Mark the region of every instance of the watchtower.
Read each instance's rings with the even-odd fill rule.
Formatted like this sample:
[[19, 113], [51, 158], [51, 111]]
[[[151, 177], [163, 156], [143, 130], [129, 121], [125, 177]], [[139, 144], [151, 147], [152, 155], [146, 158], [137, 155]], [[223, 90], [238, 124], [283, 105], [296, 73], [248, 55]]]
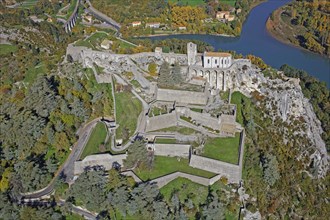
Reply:
[[193, 65], [196, 63], [197, 47], [197, 45], [191, 42], [190, 41], [187, 45], [187, 50], [188, 62], [188, 66]]

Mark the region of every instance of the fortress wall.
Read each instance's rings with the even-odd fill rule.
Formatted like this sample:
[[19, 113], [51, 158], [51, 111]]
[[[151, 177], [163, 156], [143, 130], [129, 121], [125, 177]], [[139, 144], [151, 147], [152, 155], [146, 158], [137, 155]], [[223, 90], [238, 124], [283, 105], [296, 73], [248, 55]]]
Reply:
[[177, 122], [177, 117], [175, 112], [171, 112], [173, 113], [170, 113], [153, 117], [148, 118], [147, 121], [146, 132], [158, 130], [169, 127], [176, 126]]
[[191, 110], [188, 108], [182, 108], [178, 107], [176, 108], [179, 113], [183, 114], [187, 117], [190, 117], [198, 123], [204, 126], [209, 127], [215, 130], [219, 130], [220, 128], [220, 123], [219, 119], [210, 116], [209, 114], [196, 112]]
[[187, 104], [206, 105], [207, 101], [207, 97], [205, 93], [179, 90], [162, 89], [158, 89], [157, 94], [157, 100], [162, 101], [175, 102]]
[[188, 164], [192, 167], [204, 170], [222, 175], [227, 177], [229, 182], [238, 183], [240, 183], [239, 182], [241, 178], [241, 170], [239, 165], [235, 165], [212, 159], [195, 155], [191, 155], [190, 164]]
[[178, 157], [182, 157], [187, 158], [189, 157], [190, 147], [191, 147], [190, 145], [178, 144], [154, 144], [154, 154], [160, 156]]
[[220, 179], [220, 175], [218, 175], [210, 179], [193, 175], [185, 173], [180, 172], [176, 172], [162, 177], [160, 177], [149, 182], [152, 183], [156, 183], [159, 188], [160, 188], [166, 185], [173, 180], [179, 177], [185, 178], [190, 180], [193, 182], [206, 186], [212, 185], [214, 183], [218, 180]]
[[96, 155], [91, 155], [86, 157], [81, 161], [76, 161], [74, 164], [74, 175], [78, 175], [84, 172], [85, 168], [89, 167], [98, 166], [102, 166], [106, 169], [104, 170], [110, 170], [112, 167], [114, 162], [116, 162], [120, 164], [121, 165], [123, 165], [123, 160], [126, 159], [127, 155], [125, 154], [116, 155], [104, 154], [100, 154]]

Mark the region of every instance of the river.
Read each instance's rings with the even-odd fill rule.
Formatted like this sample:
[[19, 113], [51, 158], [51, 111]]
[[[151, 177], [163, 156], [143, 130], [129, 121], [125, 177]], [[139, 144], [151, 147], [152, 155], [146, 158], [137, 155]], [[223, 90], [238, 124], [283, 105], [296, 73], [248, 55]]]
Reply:
[[240, 37], [227, 37], [208, 35], [198, 35], [188, 34], [180, 35], [158, 36], [152, 37], [150, 38], [155, 40], [172, 38], [201, 40], [210, 44], [217, 50], [221, 49], [224, 50], [232, 50], [244, 55], [251, 54], [261, 57], [265, 62], [275, 68], [279, 68], [281, 65], [286, 64], [306, 71], [310, 74], [319, 79], [326, 82], [329, 87], [330, 85], [330, 59], [325, 57], [281, 42], [272, 37], [267, 31], [265, 25], [268, 18], [271, 13], [278, 8], [287, 3], [291, 0], [270, 0], [259, 5], [252, 10], [243, 26], [242, 32]]

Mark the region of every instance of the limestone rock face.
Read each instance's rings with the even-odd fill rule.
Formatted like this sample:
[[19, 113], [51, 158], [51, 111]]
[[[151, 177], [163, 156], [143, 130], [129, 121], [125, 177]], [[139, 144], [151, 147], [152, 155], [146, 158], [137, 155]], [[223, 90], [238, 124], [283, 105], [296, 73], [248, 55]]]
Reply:
[[329, 157], [326, 150], [325, 144], [321, 137], [323, 132], [320, 122], [316, 116], [312, 106], [308, 99], [304, 97], [298, 79], [290, 78], [286, 77], [279, 72], [280, 77], [276, 79], [267, 78], [256, 68], [252, 67], [246, 71], [241, 71], [238, 67], [225, 83], [227, 83], [226, 87], [231, 89], [234, 91], [239, 91], [246, 95], [251, 97], [252, 93], [256, 91], [262, 96], [266, 97], [266, 106], [269, 110], [270, 116], [274, 119], [279, 116], [284, 122], [291, 123], [296, 119], [304, 122], [304, 129], [300, 131], [296, 131], [296, 134], [303, 134], [307, 136], [311, 142], [314, 152], [310, 159], [313, 160], [314, 166], [318, 167], [317, 177], [324, 177], [329, 167]]

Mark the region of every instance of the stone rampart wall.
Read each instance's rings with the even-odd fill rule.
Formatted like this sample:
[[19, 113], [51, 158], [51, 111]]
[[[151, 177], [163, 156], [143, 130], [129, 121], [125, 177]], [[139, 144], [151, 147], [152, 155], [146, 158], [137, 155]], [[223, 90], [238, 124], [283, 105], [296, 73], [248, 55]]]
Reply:
[[208, 158], [195, 155], [191, 155], [190, 162], [189, 166], [196, 168], [204, 170], [222, 175], [227, 177], [229, 182], [235, 183], [239, 183], [239, 182], [241, 178], [241, 173], [240, 166], [238, 165], [231, 164], [216, 160]]
[[173, 113], [170, 113], [153, 117], [151, 117], [147, 119], [146, 132], [159, 130], [165, 128], [175, 126], [177, 125], [177, 117], [176, 112], [171, 112]]
[[166, 185], [173, 180], [179, 177], [185, 178], [190, 180], [193, 182], [206, 186], [212, 185], [213, 184], [220, 179], [220, 177], [222, 176], [218, 175], [210, 179], [193, 175], [185, 173], [180, 172], [176, 172], [156, 179], [150, 181], [150, 183], [156, 183], [159, 188], [160, 188]]

